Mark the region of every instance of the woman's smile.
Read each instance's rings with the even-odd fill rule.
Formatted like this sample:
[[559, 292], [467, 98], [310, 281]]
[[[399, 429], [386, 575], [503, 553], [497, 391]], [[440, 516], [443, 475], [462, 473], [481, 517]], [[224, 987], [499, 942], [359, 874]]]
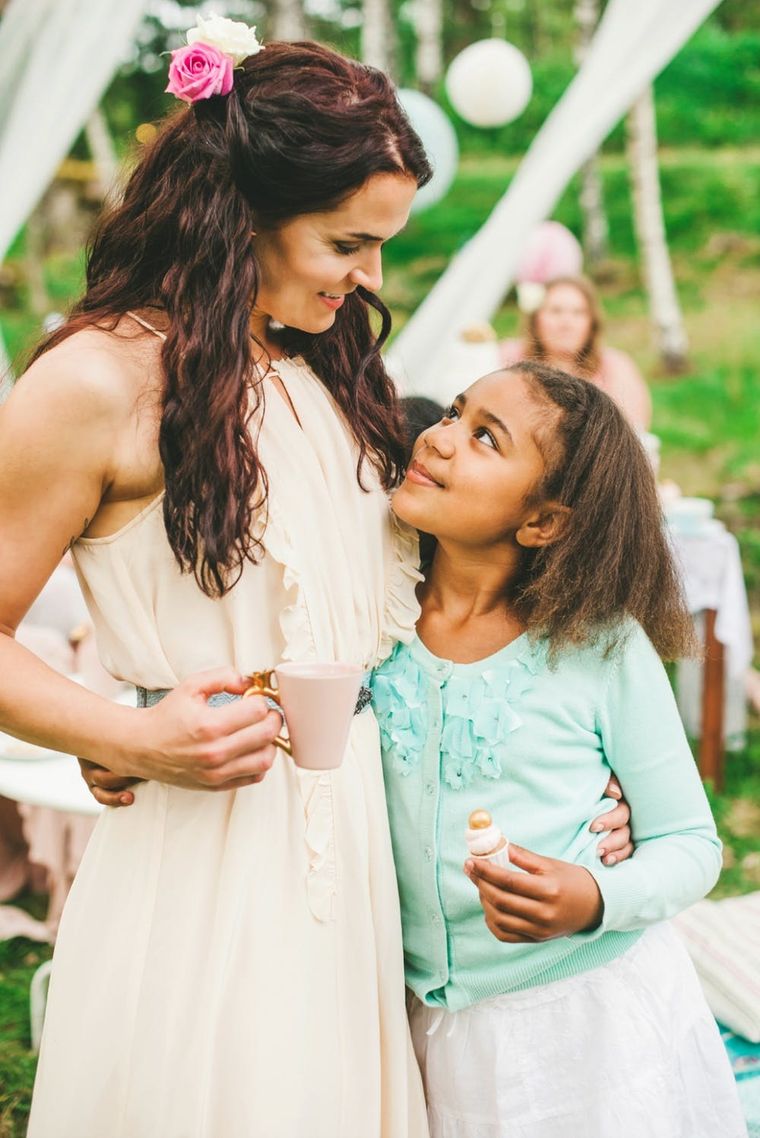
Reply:
[[329, 308], [334, 311], [340, 308], [343, 304], [345, 299], [346, 293], [336, 294], [324, 292], [318, 294], [321, 301]]

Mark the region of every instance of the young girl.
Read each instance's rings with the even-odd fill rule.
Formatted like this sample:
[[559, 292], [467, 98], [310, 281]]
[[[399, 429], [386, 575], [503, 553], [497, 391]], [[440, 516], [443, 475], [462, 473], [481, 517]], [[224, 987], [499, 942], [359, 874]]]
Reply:
[[[639, 443], [610, 398], [593, 385], [540, 364], [524, 363], [478, 380], [418, 442], [405, 480], [392, 499], [396, 515], [437, 539], [422, 592], [422, 614], [413, 643], [400, 645], [374, 675], [374, 701], [380, 724], [394, 851], [400, 889], [412, 1036], [425, 1079], [432, 1138], [736, 1138], [746, 1134], [727, 1058], [689, 960], [664, 920], [707, 893], [720, 874], [720, 843], [659, 656], [674, 658], [690, 648], [691, 632], [662, 525], [654, 481]], [[611, 870], [598, 863], [588, 825], [600, 810], [612, 766], [631, 805], [636, 852], [631, 860]], [[510, 837], [510, 870], [465, 859], [468, 816], [484, 806]]]

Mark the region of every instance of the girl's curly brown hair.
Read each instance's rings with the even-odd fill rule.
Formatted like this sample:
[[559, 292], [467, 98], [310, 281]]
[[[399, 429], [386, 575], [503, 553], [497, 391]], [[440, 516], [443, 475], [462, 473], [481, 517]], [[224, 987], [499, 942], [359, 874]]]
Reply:
[[554, 650], [564, 644], [605, 640], [610, 650], [621, 639], [627, 617], [638, 621], [663, 659], [672, 660], [696, 653], [693, 624], [685, 603], [680, 578], [668, 540], [652, 468], [640, 441], [612, 399], [594, 384], [533, 361], [518, 363], [505, 370], [523, 377], [546, 416], [535, 437], [545, 461], [545, 475], [530, 497], [530, 502], [555, 501], [572, 509], [567, 523], [554, 543], [536, 550], [525, 550], [518, 578], [513, 587], [511, 602], [515, 612], [530, 632], [547, 638]]
[[[255, 561], [262, 548], [254, 533], [254, 514], [266, 505], [267, 481], [249, 425], [262, 397], [253, 380], [250, 315], [260, 285], [251, 231], [274, 227], [300, 215], [334, 209], [376, 173], [401, 174], [425, 185], [433, 171], [387, 76], [315, 43], [272, 43], [237, 68], [231, 94], [202, 101], [173, 114], [135, 168], [121, 200], [99, 223], [89, 253], [86, 291], [64, 326], [39, 346], [33, 359], [82, 328], [95, 326], [112, 331], [126, 311], [160, 309], [169, 319], [162, 355], [164, 386], [159, 446], [165, 481], [164, 520], [169, 542], [181, 570], [193, 573], [205, 593], [220, 596], [235, 584], [246, 561]], [[392, 485], [404, 463], [404, 433], [396, 395], [379, 353], [390, 328], [390, 315], [377, 297], [360, 287], [345, 300], [330, 330], [318, 336], [287, 330], [280, 336], [286, 350], [300, 353], [329, 390], [353, 431], [358, 451], [357, 477], [366, 458], [376, 466], [386, 486]], [[379, 336], [370, 327], [372, 309], [382, 318]]]

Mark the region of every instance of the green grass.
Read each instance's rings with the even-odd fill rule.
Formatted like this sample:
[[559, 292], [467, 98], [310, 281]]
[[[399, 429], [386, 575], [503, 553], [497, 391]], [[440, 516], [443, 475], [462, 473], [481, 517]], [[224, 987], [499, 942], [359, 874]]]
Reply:
[[720, 794], [710, 793], [711, 803], [721, 837], [724, 843], [724, 868], [719, 882], [711, 895], [715, 899], [760, 890], [760, 729], [756, 725], [749, 735], [747, 746], [743, 750], [727, 755], [725, 790]]
[[37, 1059], [30, 1051], [29, 1020], [29, 992], [31, 979], [37, 967], [50, 956], [51, 950], [21, 937], [8, 941], [0, 941], [0, 1138], [19, 1138], [24, 1133]]

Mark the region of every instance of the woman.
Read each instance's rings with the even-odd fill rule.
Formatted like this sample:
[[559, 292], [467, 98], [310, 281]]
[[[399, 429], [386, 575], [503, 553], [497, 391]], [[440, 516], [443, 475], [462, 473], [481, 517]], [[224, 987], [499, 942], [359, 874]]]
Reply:
[[598, 296], [593, 284], [586, 278], [578, 276], [561, 276], [547, 283], [539, 306], [528, 314], [523, 339], [502, 341], [502, 362], [505, 367], [524, 360], [537, 360], [592, 381], [612, 397], [635, 428], [642, 432], [650, 429], [652, 415], [651, 399], [645, 381], [633, 360], [623, 352], [601, 344], [603, 318]]
[[[208, 709], [209, 693], [244, 691], [243, 674], [285, 658], [361, 659], [368, 667], [414, 624], [413, 545], [394, 547], [384, 494], [402, 460], [404, 435], [368, 318], [380, 286], [380, 246], [404, 225], [415, 190], [431, 176], [424, 153], [384, 77], [316, 46], [271, 44], [235, 69], [230, 93], [198, 101], [171, 119], [131, 176], [123, 201], [98, 229], [89, 263], [87, 292], [66, 326], [46, 343], [5, 407], [0, 435], [3, 556], [0, 716], [12, 731], [150, 781], [137, 788], [131, 810], [104, 814], [85, 858], [61, 928], [30, 1130], [33, 1138], [217, 1138], [352, 1138], [359, 1134], [424, 1138], [424, 1105], [406, 1028], [397, 904], [373, 717], [357, 715], [345, 764], [331, 777], [309, 776], [273, 754], [280, 718], [256, 698]], [[109, 671], [149, 690], [175, 689], [147, 711], [116, 707], [55, 676], [12, 639], [12, 631], [68, 545], [73, 552]], [[275, 334], [272, 319], [298, 332]], [[199, 787], [238, 793], [193, 793]]]
[[[81, 868], [60, 929], [29, 1138], [425, 1138], [424, 1105], [405, 1020], [399, 919], [374, 716], [358, 714], [341, 768], [325, 776], [299, 770], [271, 747], [281, 719], [257, 698], [209, 708], [209, 696], [244, 692], [246, 672], [287, 659], [360, 659], [368, 668], [414, 630], [415, 542], [391, 527], [385, 495], [403, 461], [403, 430], [391, 387], [378, 354], [390, 321], [373, 291], [381, 284], [380, 246], [404, 225], [416, 188], [431, 176], [427, 160], [385, 77], [313, 44], [270, 44], [234, 70], [204, 24], [202, 41], [172, 61], [178, 92], [192, 107], [171, 119], [133, 173], [122, 204], [100, 226], [89, 262], [87, 291], [65, 328], [46, 343], [3, 411], [0, 434], [3, 559], [0, 584], [2, 626], [0, 716], [14, 732], [147, 782], [136, 787], [131, 809], [104, 812]], [[108, 670], [144, 689], [145, 710], [114, 707], [50, 673], [12, 641], [13, 629], [59, 556], [70, 543]], [[371, 333], [369, 307], [383, 318], [380, 337]]]

